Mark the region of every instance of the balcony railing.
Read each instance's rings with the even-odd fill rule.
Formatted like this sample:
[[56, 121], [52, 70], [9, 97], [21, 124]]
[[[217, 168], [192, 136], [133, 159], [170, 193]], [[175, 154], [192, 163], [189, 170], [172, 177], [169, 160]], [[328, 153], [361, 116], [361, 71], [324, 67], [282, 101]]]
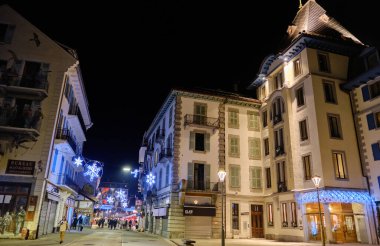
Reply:
[[194, 125], [206, 127], [217, 128], [219, 127], [219, 121], [217, 118], [213, 118], [200, 115], [194, 115], [186, 114], [185, 116], [184, 123], [185, 127], [187, 125]]
[[19, 110], [17, 106], [10, 107], [9, 105], [3, 105], [5, 106], [0, 106], [0, 126], [5, 126], [21, 128], [31, 128], [36, 130], [39, 131], [40, 129], [41, 124], [42, 120], [42, 114], [41, 112], [36, 110], [32, 111], [31, 109]]
[[172, 148], [165, 148], [161, 150], [160, 156], [160, 160], [164, 158], [169, 158], [173, 156], [173, 153]]
[[217, 192], [219, 191], [218, 182], [207, 182], [201, 181], [195, 182], [191, 180], [188, 180], [187, 183], [186, 191], [201, 192]]
[[80, 190], [79, 186], [77, 184], [69, 175], [65, 174], [58, 176], [58, 184], [67, 186], [68, 187], [72, 189], [77, 192]]
[[284, 147], [282, 146], [278, 146], [276, 147], [275, 148], [275, 155], [276, 157], [284, 154], [285, 152], [284, 151]]
[[48, 91], [48, 88], [49, 84], [47, 80], [46, 76], [42, 76], [35, 78], [30, 78], [26, 76], [21, 77], [14, 73], [9, 72], [5, 71], [6, 72], [3, 72], [0, 78], [0, 84], [9, 86], [20, 87], [30, 88], [37, 89], [41, 89], [47, 91]]
[[56, 139], [66, 140], [67, 141], [74, 152], [77, 153], [77, 147], [78, 147], [73, 137], [72, 136], [70, 131], [66, 128], [58, 128], [57, 131], [56, 135]]
[[281, 114], [276, 115], [274, 117], [274, 121], [273, 119], [274, 125], [275, 125], [280, 122], [282, 121], [282, 117]]

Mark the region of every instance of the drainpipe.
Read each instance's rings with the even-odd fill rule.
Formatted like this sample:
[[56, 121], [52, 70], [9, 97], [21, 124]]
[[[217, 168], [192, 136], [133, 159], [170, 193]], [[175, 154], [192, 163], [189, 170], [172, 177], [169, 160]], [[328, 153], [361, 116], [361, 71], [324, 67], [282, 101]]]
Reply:
[[[349, 94], [350, 101], [351, 107], [352, 116], [353, 118], [356, 135], [356, 140], [359, 153], [360, 157], [359, 159], [360, 161], [360, 165], [363, 178], [364, 177], [365, 177], [367, 185], [369, 195], [371, 196], [369, 179], [367, 175], [365, 173], [363, 163], [362, 152], [360, 149], [359, 144], [359, 137], [360, 137], [359, 133], [359, 129], [357, 121], [355, 116], [356, 114], [356, 109], [353, 100], [353, 91], [350, 91]], [[377, 244], [379, 244], [379, 238], [377, 234], [378, 222], [376, 218], [376, 215], [372, 203], [371, 205], [371, 209], [373, 220], [375, 224], [375, 229]]]

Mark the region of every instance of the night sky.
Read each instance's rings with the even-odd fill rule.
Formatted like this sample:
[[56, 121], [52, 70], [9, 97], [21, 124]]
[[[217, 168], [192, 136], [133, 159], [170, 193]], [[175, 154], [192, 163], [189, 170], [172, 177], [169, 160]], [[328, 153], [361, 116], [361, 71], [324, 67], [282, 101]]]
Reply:
[[[138, 168], [138, 152], [144, 132], [148, 127], [172, 87], [177, 86], [215, 88], [231, 90], [234, 83], [239, 83], [240, 88], [244, 88], [255, 76], [263, 59], [271, 53], [277, 53], [279, 43], [297, 12], [299, 0], [228, 1], [152, 1], [104, 1], [100, 4], [96, 1], [0, 1], [0, 3], [7, 3], [28, 20], [51, 38], [77, 50], [89, 102], [90, 113], [94, 124], [88, 131], [83, 155], [89, 159], [98, 160], [105, 163], [104, 181], [128, 182], [132, 190], [136, 189], [133, 178], [121, 173], [121, 167], [126, 164]], [[327, 14], [333, 17], [364, 43], [380, 47], [380, 32], [378, 14], [377, 1], [369, 0], [354, 1], [340, 0], [316, 0], [320, 5], [327, 10]]]

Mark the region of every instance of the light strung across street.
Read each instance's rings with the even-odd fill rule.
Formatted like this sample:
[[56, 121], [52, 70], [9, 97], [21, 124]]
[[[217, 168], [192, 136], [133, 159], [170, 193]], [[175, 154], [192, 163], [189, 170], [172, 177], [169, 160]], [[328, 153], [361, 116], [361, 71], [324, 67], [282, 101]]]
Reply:
[[95, 162], [91, 165], [87, 164], [86, 171], [83, 175], [85, 176], [89, 176], [90, 177], [90, 181], [93, 181], [94, 178], [96, 178], [100, 177], [103, 170], [103, 169], [99, 164], [98, 162]]
[[78, 158], [77, 156], [74, 160], [74, 164], [78, 167], [82, 166], [83, 160], [84, 159], [80, 159], [82, 158], [78, 156]]
[[132, 172], [130, 173], [134, 175], [134, 176], [132, 177], [137, 178], [137, 176], [139, 172], [139, 171], [140, 170], [136, 169]]

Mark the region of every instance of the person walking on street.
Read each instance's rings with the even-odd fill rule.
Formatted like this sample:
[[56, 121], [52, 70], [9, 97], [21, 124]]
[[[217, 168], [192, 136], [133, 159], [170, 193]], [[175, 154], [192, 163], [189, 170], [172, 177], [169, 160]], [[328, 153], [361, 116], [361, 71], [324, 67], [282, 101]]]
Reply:
[[68, 224], [65, 216], [63, 216], [63, 217], [59, 224], [60, 238], [60, 244], [62, 244], [64, 239], [65, 233], [68, 228]]

